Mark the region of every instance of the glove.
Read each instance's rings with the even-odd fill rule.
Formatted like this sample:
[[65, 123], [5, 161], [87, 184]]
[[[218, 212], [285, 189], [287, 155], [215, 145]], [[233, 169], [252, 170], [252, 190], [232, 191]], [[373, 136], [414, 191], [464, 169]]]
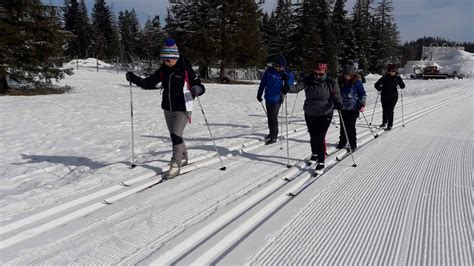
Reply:
[[363, 103], [359, 102], [355, 105], [355, 109], [358, 110], [360, 110], [364, 108], [365, 106]]
[[126, 73], [126, 80], [133, 83], [134, 79], [135, 81], [137, 76], [134, 74], [135, 73], [129, 71], [129, 72]]
[[262, 97], [259, 95], [258, 94], [257, 99], [260, 103], [261, 102], [263, 101]]
[[288, 79], [288, 75], [284, 72], [280, 74], [281, 80], [282, 80], [286, 82]]
[[282, 88], [281, 93], [285, 95], [287, 94], [290, 88], [286, 83]]
[[282, 94], [280, 97], [279, 103], [282, 104], [284, 101], [284, 97]]
[[362, 106], [359, 110], [359, 112], [364, 112], [365, 110], [365, 106]]
[[193, 97], [194, 99], [194, 97], [202, 95], [203, 89], [200, 85], [194, 85], [190, 90]]
[[334, 103], [334, 109], [338, 110], [338, 111], [342, 110], [342, 104], [340, 102], [336, 101]]

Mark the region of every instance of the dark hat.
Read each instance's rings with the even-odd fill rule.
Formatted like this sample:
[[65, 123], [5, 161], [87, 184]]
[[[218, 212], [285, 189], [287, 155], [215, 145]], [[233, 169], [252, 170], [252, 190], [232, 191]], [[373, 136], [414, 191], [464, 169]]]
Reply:
[[287, 61], [285, 57], [286, 56], [280, 55], [279, 55], [275, 58], [274, 65], [279, 65], [285, 67], [287, 63]]
[[356, 70], [354, 66], [352, 65], [346, 64], [348, 65], [344, 65], [342, 70], [342, 74], [345, 75], [354, 75], [356, 72]]
[[387, 72], [397, 71], [397, 66], [394, 64], [388, 64], [387, 67]]

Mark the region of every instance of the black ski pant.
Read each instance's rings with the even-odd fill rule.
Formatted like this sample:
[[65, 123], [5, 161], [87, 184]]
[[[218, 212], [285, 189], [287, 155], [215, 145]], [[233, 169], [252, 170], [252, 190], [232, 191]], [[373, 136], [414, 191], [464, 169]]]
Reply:
[[394, 109], [398, 100], [398, 97], [394, 97], [396, 98], [382, 98], [381, 100], [383, 112], [383, 120], [382, 122], [383, 124], [387, 124], [388, 127], [392, 127], [393, 125], [394, 113]]
[[347, 143], [347, 141], [343, 126], [345, 125], [346, 128], [350, 146], [353, 150], [357, 147], [356, 128], [356, 121], [359, 116], [359, 111], [355, 110], [350, 111], [346, 111], [342, 110], [341, 113], [342, 119], [344, 123], [341, 123], [340, 131], [339, 144], [341, 146], [345, 146]]
[[278, 136], [279, 131], [278, 128], [279, 124], [278, 123], [278, 117], [279, 111], [281, 104], [279, 103], [270, 103], [266, 102], [267, 115], [268, 121], [269, 132], [270, 138], [276, 139]]
[[308, 129], [310, 135], [310, 139], [311, 149], [312, 154], [316, 154], [318, 159], [318, 163], [324, 163], [326, 154], [326, 146], [325, 137], [331, 122], [333, 114], [332, 115], [332, 111], [330, 114], [323, 116], [312, 116], [305, 114], [305, 119]]

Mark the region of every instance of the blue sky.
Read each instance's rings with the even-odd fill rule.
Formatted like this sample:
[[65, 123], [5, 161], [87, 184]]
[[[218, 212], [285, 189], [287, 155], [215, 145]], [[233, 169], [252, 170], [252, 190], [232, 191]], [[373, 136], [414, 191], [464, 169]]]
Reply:
[[[469, 41], [474, 42], [474, 0], [393, 0], [395, 19], [399, 30], [402, 41], [415, 40], [420, 37], [427, 36], [438, 36], [449, 39], [453, 41]], [[106, 0], [113, 8], [116, 13], [122, 10], [134, 8], [142, 24], [148, 16], [152, 17], [158, 14], [163, 20], [166, 15], [166, 8], [168, 5], [169, 0]], [[267, 11], [271, 11], [278, 0], [267, 0], [263, 7]], [[355, 0], [347, 0], [346, 9], [351, 13]], [[65, 0], [42, 0], [45, 2], [62, 5]], [[86, 4], [88, 8], [92, 8], [94, 0], [86, 0]]]

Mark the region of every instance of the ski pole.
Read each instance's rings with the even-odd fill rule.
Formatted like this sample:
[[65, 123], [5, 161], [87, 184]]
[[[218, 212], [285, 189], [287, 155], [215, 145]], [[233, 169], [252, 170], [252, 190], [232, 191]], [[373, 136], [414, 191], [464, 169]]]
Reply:
[[223, 171], [227, 169], [226, 168], [223, 163], [219, 152], [218, 150], [214, 139], [208, 122], [206, 117], [201, 103], [199, 97], [195, 97], [198, 99], [199, 105], [205, 121], [207, 127], [210, 134], [211, 138], [213, 142], [214, 147], [220, 161], [222, 167], [218, 169]]
[[364, 112], [361, 112], [363, 116], [365, 121], [366, 121], [367, 125], [370, 130], [372, 135], [373, 135], [374, 138], [377, 138], [378, 136], [378, 134], [374, 134], [374, 133], [371, 127], [368, 122], [368, 120], [367, 120], [365, 115]]
[[289, 126], [288, 119], [288, 113], [287, 106], [288, 108], [287, 101], [287, 97], [285, 93], [285, 109], [286, 127], [286, 135], [287, 153], [287, 168], [291, 168], [289, 156], [289, 144], [288, 124]]
[[372, 123], [376, 107], [379, 95], [377, 92], [377, 95], [376, 100], [373, 110], [371, 120], [369, 124], [369, 126], [373, 124]]
[[136, 167], [134, 155], [134, 127], [133, 110], [133, 101], [132, 88], [132, 84], [130, 81], [129, 85], [130, 93], [130, 98], [131, 116], [131, 121], [132, 145], [132, 159], [130, 167], [132, 169]]
[[[348, 133], [347, 135], [347, 130], [342, 117], [341, 111], [338, 110], [339, 116], [340, 121], [342, 126], [343, 127], [346, 138], [347, 141], [349, 142]], [[349, 143], [348, 148], [349, 147], [350, 154], [352, 158], [353, 163], [352, 166], [354, 167], [358, 166], [357, 165], [354, 158], [351, 146], [350, 145]]]
[[282, 105], [280, 103], [280, 108], [281, 110], [279, 122], [280, 124], [280, 150], [283, 150], [283, 122], [282, 124], [283, 117], [283, 113], [284, 109]]
[[267, 116], [267, 112], [265, 106], [264, 107], [263, 102], [260, 102], [262, 107], [264, 111], [266, 116]]
[[402, 90], [403, 92], [402, 88], [401, 90], [399, 86], [396, 86], [400, 89], [401, 99], [402, 115], [402, 127], [405, 127], [404, 120], [404, 111], [403, 98], [403, 94]]
[[[291, 112], [290, 119], [288, 123], [291, 124], [291, 122], [293, 115], [295, 107], [299, 92], [296, 94], [296, 95], [293, 107]], [[286, 99], [286, 94], [285, 97]]]

